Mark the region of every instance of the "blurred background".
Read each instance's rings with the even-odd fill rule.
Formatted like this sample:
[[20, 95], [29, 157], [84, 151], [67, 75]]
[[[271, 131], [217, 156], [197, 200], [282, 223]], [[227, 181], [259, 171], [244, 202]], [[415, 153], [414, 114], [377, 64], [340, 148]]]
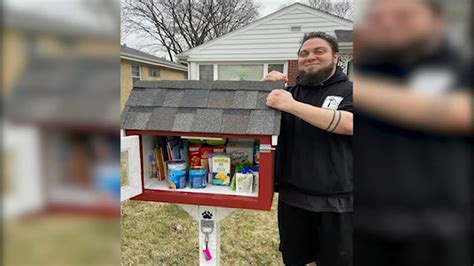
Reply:
[[365, 0], [356, 2], [354, 29], [354, 104], [357, 112], [354, 118], [355, 134], [353, 140], [355, 201], [354, 214], [354, 265], [428, 265], [457, 266], [473, 264], [472, 228], [472, 200], [473, 194], [472, 169], [473, 126], [472, 89], [472, 1], [404, 0]]
[[[4, 265], [60, 265], [83, 264], [106, 265], [120, 263], [120, 170], [119, 166], [120, 66], [120, 0], [7, 0], [2, 2], [2, 147], [2, 257]], [[472, 3], [468, 0], [444, 1], [404, 0], [357, 0], [354, 4], [354, 22], [356, 26], [354, 37], [354, 90], [356, 107], [354, 144], [355, 186], [355, 265], [469, 265], [473, 253], [468, 239], [472, 234], [472, 79]], [[261, 16], [296, 1], [274, 4], [262, 0]], [[435, 49], [440, 40], [449, 44], [449, 50]], [[408, 108], [401, 107], [403, 102], [414, 104]], [[416, 19], [422, 17], [428, 20], [418, 23]], [[428, 2], [436, 5], [422, 8]], [[438, 66], [450, 66], [440, 71]]]
[[8, 265], [23, 265], [120, 264], [119, 201], [120, 197], [119, 142], [120, 58], [119, 32], [120, 2], [111, 0], [73, 0], [69, 1], [53, 0], [38, 1], [32, 0], [7, 0], [2, 3], [2, 111], [2, 200], [3, 264]]

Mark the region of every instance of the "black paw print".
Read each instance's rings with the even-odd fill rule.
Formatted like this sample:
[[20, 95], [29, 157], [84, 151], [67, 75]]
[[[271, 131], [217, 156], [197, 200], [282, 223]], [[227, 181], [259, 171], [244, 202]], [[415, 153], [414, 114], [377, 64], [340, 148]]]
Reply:
[[202, 217], [205, 219], [212, 219], [212, 215], [213, 216], [211, 212], [207, 211], [205, 211], [202, 213]]

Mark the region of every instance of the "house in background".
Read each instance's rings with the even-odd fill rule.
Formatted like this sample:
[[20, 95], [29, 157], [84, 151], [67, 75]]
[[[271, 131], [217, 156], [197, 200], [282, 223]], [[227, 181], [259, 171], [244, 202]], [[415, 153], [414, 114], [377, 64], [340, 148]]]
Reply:
[[163, 59], [126, 46], [127, 45], [121, 45], [121, 93], [120, 110], [122, 111], [133, 87], [133, 82], [136, 80], [182, 80], [187, 79], [188, 74], [187, 73], [188, 69], [186, 66]]
[[187, 61], [189, 68], [188, 78], [194, 80], [261, 80], [268, 72], [275, 70], [285, 73], [289, 79], [289, 85], [294, 84], [297, 73], [297, 51], [299, 47], [299, 43], [305, 32], [322, 31], [335, 36], [339, 42], [341, 57], [339, 64], [351, 77], [353, 43], [352, 38], [353, 22], [318, 10], [300, 3], [295, 3], [257, 20], [244, 27], [177, 55], [181, 61]]
[[96, 57], [100, 59], [112, 60], [115, 59], [118, 52], [118, 46], [116, 42], [116, 37], [117, 33], [108, 29], [102, 29], [95, 27], [81, 27], [53, 19], [43, 15], [37, 14], [26, 13], [10, 9], [6, 9], [3, 14], [2, 41], [2, 56], [0, 60], [5, 67], [2, 70], [2, 92], [4, 96], [8, 96], [16, 86], [19, 81], [26, 77], [25, 72], [29, 64], [37, 58], [45, 58], [51, 61], [59, 59], [64, 60], [70, 60], [92, 58]]
[[8, 161], [8, 168], [6, 178], [9, 188], [7, 192], [2, 194], [3, 206], [3, 217], [11, 218], [33, 213], [69, 212], [80, 213], [94, 213], [107, 216], [119, 217], [120, 213], [117, 197], [119, 197], [119, 178], [119, 163], [118, 153], [119, 141], [117, 129], [119, 125], [119, 78], [117, 55], [121, 49], [116, 41], [119, 33], [103, 26], [99, 27], [80, 25], [43, 15], [6, 10], [5, 15], [3, 52], [2, 63], [6, 66], [3, 70], [2, 91], [5, 97], [2, 121], [5, 143], [0, 150], [0, 155]]

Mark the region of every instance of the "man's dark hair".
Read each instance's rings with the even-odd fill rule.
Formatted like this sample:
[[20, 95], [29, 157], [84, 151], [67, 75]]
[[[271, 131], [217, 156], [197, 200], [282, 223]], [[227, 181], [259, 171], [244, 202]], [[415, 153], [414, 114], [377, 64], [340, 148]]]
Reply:
[[300, 47], [297, 54], [299, 57], [299, 55], [301, 48], [306, 41], [310, 39], [317, 38], [323, 39], [324, 40], [329, 43], [329, 44], [331, 47], [333, 53], [339, 52], [339, 46], [337, 41], [336, 38], [324, 32], [310, 32], [305, 34], [300, 43]]

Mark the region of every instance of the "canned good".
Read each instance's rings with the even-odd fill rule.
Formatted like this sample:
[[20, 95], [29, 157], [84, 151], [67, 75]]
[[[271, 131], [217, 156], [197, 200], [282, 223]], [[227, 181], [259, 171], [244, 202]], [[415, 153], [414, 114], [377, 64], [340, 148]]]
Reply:
[[202, 166], [198, 166], [196, 167], [192, 167], [189, 171], [190, 187], [193, 188], [205, 188], [206, 186], [207, 171]]
[[186, 162], [182, 160], [172, 160], [167, 163], [168, 171], [168, 179], [175, 184], [175, 185], [177, 189], [186, 187]]

